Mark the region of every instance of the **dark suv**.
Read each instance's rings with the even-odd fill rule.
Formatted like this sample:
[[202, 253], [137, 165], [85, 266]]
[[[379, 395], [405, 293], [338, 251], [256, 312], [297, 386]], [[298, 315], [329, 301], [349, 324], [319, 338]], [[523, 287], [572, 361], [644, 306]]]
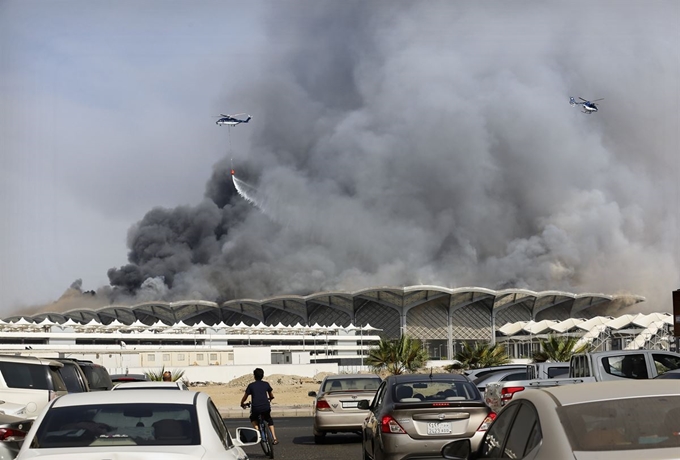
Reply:
[[[76, 378], [74, 375], [74, 381], [72, 382], [75, 388], [80, 388], [73, 391], [69, 388], [69, 392], [98, 391], [108, 391], [113, 387], [113, 383], [109, 374], [105, 367], [99, 364], [94, 363], [91, 361], [66, 358], [55, 359], [66, 366], [68, 362], [77, 365], [80, 369], [86, 380], [84, 384], [75, 382]], [[88, 389], [82, 389], [86, 387]]]
[[69, 393], [87, 392], [90, 391], [86, 375], [76, 361], [71, 359], [55, 358], [54, 360], [62, 363], [63, 367], [58, 370], [64, 382]]

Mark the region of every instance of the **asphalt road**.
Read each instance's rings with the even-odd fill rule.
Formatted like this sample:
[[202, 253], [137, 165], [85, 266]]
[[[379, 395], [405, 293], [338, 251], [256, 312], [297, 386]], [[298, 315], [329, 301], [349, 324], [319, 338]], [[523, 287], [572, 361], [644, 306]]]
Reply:
[[[361, 460], [361, 439], [359, 435], [353, 434], [344, 434], [326, 435], [324, 444], [316, 445], [312, 434], [313, 419], [309, 417], [275, 417], [274, 420], [279, 444], [274, 447], [274, 459], [309, 460]], [[244, 449], [251, 460], [261, 460], [267, 458], [259, 445], [250, 447]], [[225, 422], [233, 436], [236, 427], [245, 426], [250, 426], [248, 419], [225, 419]]]

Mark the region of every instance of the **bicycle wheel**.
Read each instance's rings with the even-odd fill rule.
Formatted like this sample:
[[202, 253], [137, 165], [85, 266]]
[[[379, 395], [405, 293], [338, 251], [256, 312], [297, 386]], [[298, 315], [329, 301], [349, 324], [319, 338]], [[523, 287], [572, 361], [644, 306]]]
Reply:
[[273, 439], [274, 439], [270, 429], [269, 425], [266, 425], [267, 440], [269, 452], [268, 453], [269, 458], [272, 459], [274, 458], [273, 443]]
[[260, 423], [261, 444], [264, 454], [270, 458], [273, 458], [273, 453], [271, 441], [271, 434], [269, 429], [267, 425], [263, 422]]

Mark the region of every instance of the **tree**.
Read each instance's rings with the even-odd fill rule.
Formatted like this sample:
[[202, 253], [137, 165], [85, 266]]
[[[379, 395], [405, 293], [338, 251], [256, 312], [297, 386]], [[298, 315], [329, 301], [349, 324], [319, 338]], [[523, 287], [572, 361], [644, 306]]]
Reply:
[[427, 351], [423, 349], [420, 341], [407, 336], [403, 336], [398, 339], [388, 340], [383, 338], [378, 345], [370, 350], [365, 362], [377, 371], [385, 370], [391, 374], [396, 375], [407, 373], [412, 373], [423, 367], [428, 359]]
[[532, 357], [534, 362], [566, 362], [570, 361], [572, 355], [589, 351], [592, 346], [588, 343], [576, 346], [580, 338], [578, 337], [560, 337], [552, 335], [546, 340], [540, 338], [541, 350], [534, 353]]
[[475, 369], [509, 364], [511, 360], [502, 345], [496, 344], [492, 345], [488, 342], [475, 342], [473, 346], [468, 342], [464, 342], [462, 350], [455, 354], [455, 360], [459, 362], [446, 367], [449, 372], [453, 370], [462, 369]]

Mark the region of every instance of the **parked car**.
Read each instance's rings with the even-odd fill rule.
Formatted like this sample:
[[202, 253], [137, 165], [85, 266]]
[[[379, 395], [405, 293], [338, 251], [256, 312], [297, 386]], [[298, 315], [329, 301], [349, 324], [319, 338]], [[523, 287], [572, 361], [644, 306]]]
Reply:
[[33, 420], [6, 414], [0, 414], [0, 459], [5, 460], [14, 459], [17, 455], [24, 441], [25, 437], [33, 424]]
[[236, 439], [232, 438], [214, 404], [205, 392], [177, 391], [169, 399], [167, 391], [143, 390], [68, 394], [51, 402], [44, 412], [36, 419], [18, 455], [17, 460], [38, 458], [42, 460], [103, 458], [114, 459], [133, 458], [137, 460], [162, 458], [166, 460], [229, 460], [248, 459], [241, 446], [256, 445], [260, 440], [258, 431], [251, 427], [237, 428]]
[[315, 443], [321, 443], [328, 433], [351, 432], [361, 433], [363, 422], [369, 412], [358, 408], [358, 401], [364, 399], [372, 399], [381, 383], [381, 379], [378, 375], [364, 374], [343, 374], [328, 376], [322, 380], [318, 393], [310, 390], [309, 396], [315, 397], [313, 431]]
[[657, 350], [609, 350], [611, 351], [584, 353], [572, 356], [569, 365], [569, 375], [565, 378], [561, 377], [550, 379], [526, 380], [527, 379], [501, 381], [496, 383], [490, 383], [486, 386], [485, 400], [493, 410], [497, 411], [518, 393], [527, 389], [578, 384], [589, 382], [614, 381], [633, 379], [652, 379], [671, 371], [680, 368], [680, 354]]
[[389, 376], [381, 384], [372, 402], [361, 400], [358, 407], [370, 411], [363, 425], [362, 434], [363, 459], [392, 460], [438, 455], [445, 444], [455, 439], [470, 439], [475, 448], [479, 443], [485, 431], [495, 416], [484, 402], [480, 393], [473, 383], [465, 376], [456, 374], [410, 374]]
[[523, 370], [527, 368], [527, 364], [506, 364], [508, 365], [495, 366], [476, 369], [470, 369], [463, 371], [463, 374], [467, 376], [470, 380], [474, 380], [489, 374], [500, 371], [515, 370]]
[[468, 440], [457, 440], [441, 450], [443, 458], [463, 460], [494, 458], [520, 458], [536, 460], [580, 460], [601, 459], [634, 460], [642, 459], [668, 460], [680, 458], [680, 390], [675, 382], [660, 380], [639, 381], [629, 380], [591, 383], [537, 389], [520, 393], [501, 411], [487, 432], [478, 448], [473, 448]]
[[104, 366], [91, 361], [75, 359], [75, 362], [79, 365], [86, 377], [90, 392], [91, 391], [107, 391], [113, 389], [113, 383], [108, 372]]
[[163, 390], [183, 390], [187, 391], [190, 389], [181, 381], [170, 382], [164, 381], [144, 381], [142, 382], [124, 382], [115, 384], [112, 390], [133, 390], [140, 389]]
[[523, 369], [517, 369], [505, 370], [493, 372], [473, 380], [474, 383], [482, 394], [484, 394], [487, 385], [491, 383], [502, 382], [512, 380], [527, 380], [527, 368], [525, 365]]
[[8, 356], [0, 356], [0, 399], [9, 402], [26, 405], [26, 418], [35, 418], [51, 400], [67, 393], [67, 389], [59, 371], [63, 364], [57, 361], [30, 357]]
[[69, 359], [55, 358], [55, 361], [61, 362], [64, 365], [58, 370], [64, 382], [69, 393], [85, 392], [90, 391], [86, 375], [76, 361]]
[[125, 373], [127, 374], [110, 374], [110, 377], [113, 383], [130, 382], [135, 382], [148, 381], [147, 375], [143, 374], [131, 374]]
[[527, 365], [527, 379], [531, 380], [536, 379], [548, 379], [568, 377], [570, 366], [570, 362], [541, 362], [537, 363], [532, 363]]

